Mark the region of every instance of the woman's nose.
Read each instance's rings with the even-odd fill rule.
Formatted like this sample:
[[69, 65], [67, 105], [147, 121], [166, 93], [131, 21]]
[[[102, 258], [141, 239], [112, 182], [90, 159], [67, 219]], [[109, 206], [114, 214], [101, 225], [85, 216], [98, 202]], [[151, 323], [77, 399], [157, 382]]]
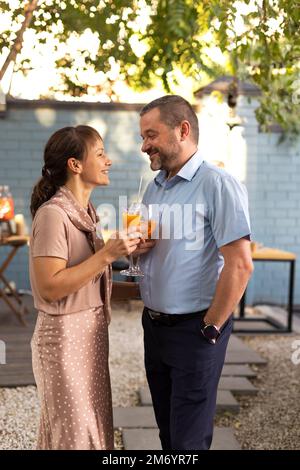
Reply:
[[111, 166], [112, 165], [112, 161], [107, 157], [106, 158], [106, 164], [105, 162], [106, 166]]

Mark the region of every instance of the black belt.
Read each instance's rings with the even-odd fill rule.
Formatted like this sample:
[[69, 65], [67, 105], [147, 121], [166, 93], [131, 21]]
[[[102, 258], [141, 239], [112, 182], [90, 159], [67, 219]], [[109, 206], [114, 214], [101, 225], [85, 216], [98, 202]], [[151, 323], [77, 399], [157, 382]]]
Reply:
[[183, 314], [168, 314], [160, 312], [154, 311], [146, 307], [145, 308], [150, 319], [157, 323], [171, 326], [181, 321], [187, 320], [192, 318], [201, 317], [203, 318], [207, 311], [207, 309], [201, 311]]

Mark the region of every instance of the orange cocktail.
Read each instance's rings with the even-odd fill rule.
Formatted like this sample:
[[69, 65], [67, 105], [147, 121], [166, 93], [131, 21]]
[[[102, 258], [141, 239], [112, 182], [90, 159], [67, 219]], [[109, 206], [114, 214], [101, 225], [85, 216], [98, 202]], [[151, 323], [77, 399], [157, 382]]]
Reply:
[[147, 236], [148, 234], [148, 239], [150, 239], [155, 230], [156, 226], [156, 224], [155, 220], [151, 220], [153, 219], [149, 220], [148, 221], [148, 231]]
[[125, 212], [122, 214], [123, 220], [123, 226], [125, 230], [128, 230], [129, 227], [137, 227], [140, 225], [141, 219], [141, 214], [133, 214]]
[[[123, 212], [122, 216], [122, 220], [124, 229], [128, 232], [129, 228], [134, 228], [136, 232], [140, 232], [141, 228], [141, 204], [137, 203], [133, 203], [126, 212]], [[136, 265], [134, 265], [133, 258], [132, 254], [130, 254], [130, 261], [129, 268], [124, 270], [120, 271], [120, 274], [123, 275], [133, 277], [143, 277], [144, 275], [140, 268], [138, 264], [138, 259]]]

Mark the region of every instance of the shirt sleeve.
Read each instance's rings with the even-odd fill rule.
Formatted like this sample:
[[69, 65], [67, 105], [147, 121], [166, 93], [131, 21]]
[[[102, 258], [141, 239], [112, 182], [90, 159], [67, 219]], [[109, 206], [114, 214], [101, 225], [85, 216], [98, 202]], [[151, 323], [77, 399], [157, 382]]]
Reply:
[[215, 186], [211, 203], [209, 210], [209, 215], [212, 232], [218, 248], [236, 240], [246, 237], [250, 238], [251, 231], [248, 204], [248, 197], [246, 187], [231, 176], [222, 177], [218, 176], [215, 181]]
[[45, 206], [39, 210], [34, 221], [34, 224], [31, 243], [32, 255], [34, 257], [44, 256], [61, 258], [68, 261], [68, 230], [64, 216], [55, 208]]

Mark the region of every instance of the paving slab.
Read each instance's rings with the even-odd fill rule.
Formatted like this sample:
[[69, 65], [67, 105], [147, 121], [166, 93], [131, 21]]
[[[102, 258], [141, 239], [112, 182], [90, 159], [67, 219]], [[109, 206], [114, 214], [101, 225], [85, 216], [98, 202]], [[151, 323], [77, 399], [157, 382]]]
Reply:
[[253, 349], [249, 347], [246, 343], [237, 336], [234, 334], [233, 333], [230, 337], [228, 344], [227, 350], [232, 351], [253, 351]]
[[216, 427], [214, 430], [213, 442], [212, 443], [211, 450], [241, 450], [241, 447], [234, 435], [234, 430], [231, 428], [220, 427]]
[[250, 377], [256, 377], [256, 372], [251, 369], [248, 365], [228, 364], [224, 364], [222, 372], [222, 376], [229, 376]]
[[236, 394], [255, 394], [259, 391], [258, 390], [247, 378], [243, 377], [221, 377], [219, 384], [219, 390], [228, 390]]
[[13, 374], [4, 377], [0, 377], [0, 387], [11, 388], [12, 388], [31, 385], [35, 385], [35, 381], [33, 375], [31, 374], [20, 375], [16, 376]]
[[[230, 391], [226, 390], [218, 390], [217, 397], [217, 413], [227, 411], [233, 413], [237, 413], [239, 410], [239, 404]], [[148, 387], [144, 387], [139, 390], [139, 394], [142, 407], [147, 407], [152, 406], [152, 401], [149, 389]]]
[[[160, 442], [158, 429], [135, 429], [123, 428], [122, 434], [125, 450], [161, 450], [161, 446]], [[215, 428], [211, 450], [240, 450], [240, 446], [234, 435], [233, 429], [221, 427], [223, 428]]]
[[267, 361], [263, 358], [257, 353], [255, 351], [251, 350], [246, 352], [242, 351], [227, 351], [225, 361], [226, 364], [267, 364]]
[[229, 412], [233, 414], [238, 413], [239, 411], [239, 404], [231, 392], [227, 390], [218, 390], [217, 395], [217, 401], [216, 412], [218, 413]]
[[113, 409], [114, 427], [117, 428], [156, 428], [157, 426], [152, 406], [138, 406], [134, 407], [116, 407]]
[[122, 438], [125, 450], [161, 450], [161, 445], [159, 437], [159, 432], [157, 428], [143, 429], [137, 428], [139, 429], [133, 428], [135, 429], [129, 428], [122, 428]]

